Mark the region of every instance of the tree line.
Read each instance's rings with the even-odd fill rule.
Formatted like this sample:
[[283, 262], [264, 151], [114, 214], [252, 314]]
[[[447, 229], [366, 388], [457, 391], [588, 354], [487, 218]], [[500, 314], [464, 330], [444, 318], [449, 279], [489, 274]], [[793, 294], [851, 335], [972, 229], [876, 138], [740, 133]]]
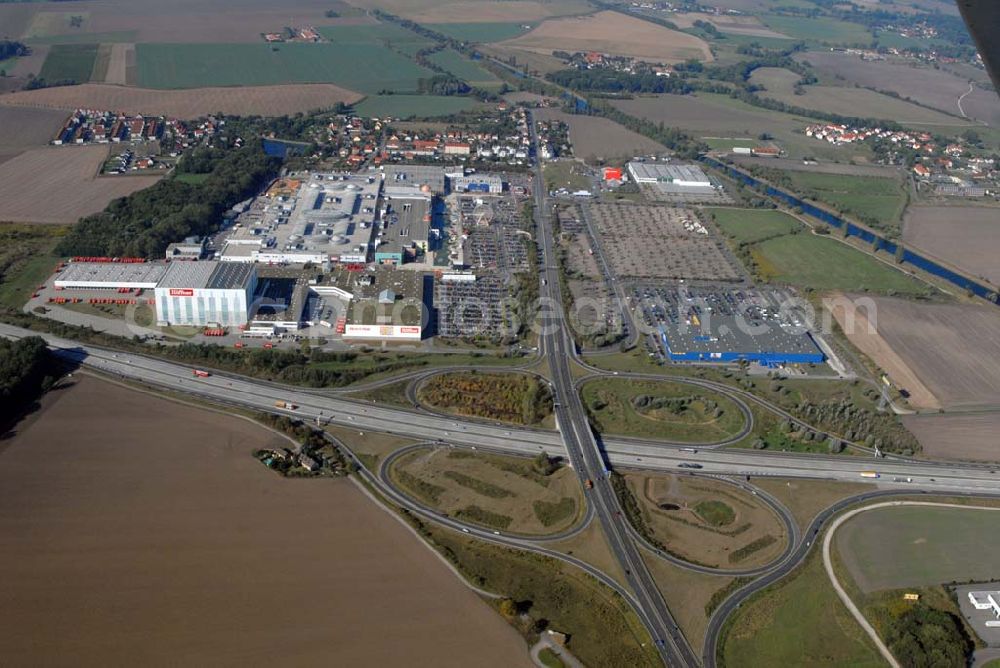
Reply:
[[[210, 174], [203, 183], [194, 184], [166, 178], [151, 187], [112, 201], [102, 212], [83, 218], [68, 234], [55, 250], [59, 255], [162, 257], [168, 244], [192, 235], [202, 236], [219, 230], [223, 213], [237, 203], [257, 193], [268, 181], [276, 176], [281, 163], [280, 159], [267, 156], [262, 149], [260, 140], [250, 140], [244, 148], [200, 150], [193, 153], [190, 171]], [[178, 171], [188, 171], [185, 155], [178, 167]]]
[[43, 339], [34, 335], [18, 340], [0, 339], [0, 426], [10, 424], [43, 393], [50, 389], [58, 376], [58, 367], [49, 354]]

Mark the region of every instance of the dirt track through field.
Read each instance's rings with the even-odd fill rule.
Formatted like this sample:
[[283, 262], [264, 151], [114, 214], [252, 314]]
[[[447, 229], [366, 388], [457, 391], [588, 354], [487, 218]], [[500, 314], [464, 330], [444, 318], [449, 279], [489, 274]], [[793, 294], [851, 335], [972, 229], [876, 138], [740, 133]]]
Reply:
[[191, 119], [217, 112], [271, 116], [280, 116], [335, 106], [339, 102], [352, 103], [361, 99], [362, 95], [332, 84], [306, 84], [263, 86], [199, 88], [187, 90], [153, 90], [103, 84], [85, 84], [77, 86], [60, 87], [26, 91], [0, 96], [0, 106], [34, 107], [71, 110], [82, 107], [158, 115], [162, 114], [183, 119]]
[[104, 83], [116, 85], [124, 85], [128, 84], [127, 75], [127, 66], [130, 52], [134, 61], [134, 44], [123, 44], [112, 44], [111, 56]]
[[420, 541], [344, 479], [298, 480], [280, 478], [250, 456], [254, 448], [287, 445], [287, 441], [246, 421], [183, 406], [85, 377], [79, 387], [49, 395], [45, 411], [0, 447], [0, 566], [5, 574], [0, 606], [0, 653], [8, 665], [132, 665], [529, 666], [524, 640], [442, 564]]

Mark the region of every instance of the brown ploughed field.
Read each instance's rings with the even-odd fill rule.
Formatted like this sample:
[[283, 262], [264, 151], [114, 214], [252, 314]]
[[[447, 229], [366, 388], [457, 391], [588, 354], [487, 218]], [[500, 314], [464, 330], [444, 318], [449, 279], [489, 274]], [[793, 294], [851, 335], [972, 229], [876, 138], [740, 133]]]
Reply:
[[942, 206], [938, 207], [909, 207], [903, 223], [903, 238], [904, 242], [948, 262], [973, 275], [984, 278], [995, 284], [1000, 284], [1000, 263], [997, 259], [1000, 254], [1000, 208], [994, 207], [960, 206]]
[[1000, 440], [997, 436], [1000, 431], [1000, 412], [985, 412], [980, 413], [902, 416], [903, 425], [915, 435], [921, 444], [925, 456], [936, 459], [963, 459], [996, 462], [1000, 461]]
[[161, 176], [111, 176], [97, 177], [98, 171], [109, 155], [109, 147], [105, 145], [83, 145], [32, 149], [0, 165], [0, 220], [31, 223], [75, 223], [79, 218], [102, 210], [113, 200], [150, 186], [159, 180]]
[[[853, 327], [844, 328], [847, 338], [886, 372], [897, 386], [908, 391], [911, 406], [918, 409], [949, 408], [953, 409], [992, 408], [1000, 404], [1000, 315], [995, 306], [982, 306], [966, 304], [929, 304], [884, 297], [872, 297], [876, 308], [876, 333], [871, 334], [863, 323], [864, 308], [855, 312], [861, 315]], [[843, 327], [845, 314], [841, 308], [835, 315]]]
[[0, 447], [0, 560], [5, 582], [0, 602], [0, 654], [7, 665], [292, 665], [531, 666], [522, 638], [450, 572], [421, 541], [344, 479], [283, 479], [250, 456], [255, 448], [288, 444], [283, 439], [247, 421], [186, 406], [79, 375], [78, 386], [48, 395], [42, 413], [21, 424], [18, 434]]
[[31, 148], [38, 148], [46, 145], [53, 139], [68, 116], [66, 112], [58, 110], [43, 110], [0, 107], [0, 164]]

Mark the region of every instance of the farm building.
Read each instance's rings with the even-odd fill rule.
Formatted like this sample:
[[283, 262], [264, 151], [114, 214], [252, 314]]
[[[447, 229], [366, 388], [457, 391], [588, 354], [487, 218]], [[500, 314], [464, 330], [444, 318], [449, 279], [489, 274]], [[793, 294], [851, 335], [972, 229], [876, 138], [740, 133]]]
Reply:
[[252, 265], [207, 261], [203, 262], [176, 262], [171, 264], [155, 288], [156, 313], [159, 326], [182, 325], [205, 326], [209, 325], [232, 326], [247, 324], [257, 280], [257, 271]]

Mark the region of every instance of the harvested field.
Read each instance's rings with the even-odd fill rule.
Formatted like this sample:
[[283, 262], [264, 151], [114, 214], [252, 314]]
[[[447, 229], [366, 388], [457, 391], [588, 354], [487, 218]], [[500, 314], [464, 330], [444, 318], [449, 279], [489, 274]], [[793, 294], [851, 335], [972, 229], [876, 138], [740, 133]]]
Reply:
[[273, 116], [285, 115], [333, 106], [338, 102], [353, 103], [361, 99], [362, 95], [332, 84], [299, 84], [295, 85], [202, 88], [180, 91], [152, 90], [93, 83], [76, 86], [23, 91], [0, 97], [0, 107], [39, 107], [53, 109], [72, 110], [82, 106], [99, 109], [111, 109], [135, 113], [163, 114], [184, 119], [191, 119], [216, 112]]
[[875, 334], [863, 322], [866, 317], [863, 310], [855, 310], [855, 326], [844, 326], [845, 308], [838, 308], [834, 313], [849, 339], [887, 373], [895, 385], [908, 391], [910, 404], [916, 409], [959, 408], [991, 408], [1000, 404], [1000, 325], [1000, 311], [996, 307], [961, 304], [925, 304], [890, 298], [875, 297]]
[[801, 87], [802, 94], [795, 94], [795, 87], [800, 78], [798, 74], [782, 68], [760, 68], [755, 70], [750, 79], [751, 83], [766, 88], [760, 95], [792, 105], [847, 116], [855, 116], [890, 119], [903, 124], [914, 125], [960, 125], [970, 123], [955, 115], [959, 112], [956, 107], [947, 114], [920, 106], [864, 88], [811, 85]]
[[954, 459], [999, 462], [1000, 458], [1000, 440], [996, 437], [1000, 430], [1000, 413], [996, 412], [979, 413], [928, 415], [908, 415], [901, 418], [907, 429], [913, 433], [921, 444], [924, 455], [934, 459]]
[[1, 3], [0, 8], [0, 39], [19, 40], [28, 28], [38, 7], [29, 3]]
[[[797, 56], [798, 60], [807, 61], [828, 78], [842, 78], [846, 81], [874, 89], [892, 91], [903, 97], [951, 114], [960, 114], [957, 99], [969, 90], [969, 80], [944, 70], [894, 60], [876, 61], [862, 61], [860, 57], [843, 53], [823, 51], [811, 51]], [[991, 126], [1000, 127], [1000, 105], [996, 105], [996, 95], [992, 91], [976, 88], [963, 99], [962, 107], [969, 116], [986, 122]]]
[[613, 102], [614, 106], [631, 115], [649, 119], [654, 122], [662, 122], [669, 127], [677, 127], [698, 136], [735, 137], [756, 137], [765, 132], [773, 136], [791, 158], [800, 159], [806, 155], [833, 160], [843, 160], [855, 154], [867, 155], [869, 151], [864, 147], [837, 147], [805, 137], [802, 128], [816, 121], [807, 118], [760, 109], [722, 95], [700, 93], [696, 95], [669, 95], [651, 96]]
[[724, 249], [720, 240], [685, 228], [684, 224], [697, 219], [692, 211], [676, 207], [603, 203], [591, 204], [588, 208], [599, 243], [604, 250], [613, 271], [620, 277], [656, 279], [682, 279], [740, 281], [742, 273]]
[[630, 130], [615, 122], [603, 117], [568, 114], [558, 109], [544, 108], [537, 111], [534, 115], [541, 120], [557, 120], [565, 122], [569, 127], [570, 138], [575, 156], [594, 163], [598, 158], [609, 159], [664, 152], [664, 146], [653, 140]]
[[130, 62], [134, 68], [135, 48], [134, 44], [119, 44], [111, 44], [111, 52], [105, 76], [103, 82], [108, 84], [119, 85], [127, 85], [129, 81], [127, 74]]
[[641, 19], [610, 11], [604, 11], [588, 16], [546, 21], [526, 35], [499, 44], [525, 50], [548, 54], [554, 50], [577, 51], [591, 51], [633, 57], [654, 62], [677, 62], [692, 58], [708, 62], [714, 59], [706, 42], [694, 36], [671, 30]]
[[669, 20], [680, 28], [684, 29], [693, 28], [696, 21], [705, 21], [711, 23], [721, 32], [756, 37], [786, 39], [790, 38], [763, 25], [758, 18], [753, 16], [725, 15], [719, 16], [696, 12], [683, 13], [677, 12], [670, 15]]
[[958, 267], [968, 273], [985, 279], [995, 284], [1000, 284], [1000, 264], [996, 261], [1000, 253], [1000, 208], [961, 206], [944, 206], [940, 207], [909, 207], [903, 223], [903, 239], [906, 244], [921, 249]]
[[[0, 449], [0, 564], [8, 577], [0, 604], [0, 652], [9, 664], [62, 665], [84, 663], [98, 665], [150, 664], [215, 665], [245, 664], [248, 656], [264, 664], [309, 665], [530, 665], [522, 639], [439, 561], [418, 539], [345, 480], [287, 480], [266, 469], [250, 455], [254, 449], [288, 443], [249, 422], [183, 406], [86, 377], [73, 389], [49, 395], [45, 412]], [[108, 406], [115, 406], [115, 429], [108, 430], [92, 417], [108, 413]]]
[[[336, 0], [296, 0], [294, 8], [264, 0], [217, 0], [207, 3], [196, 0], [171, 0], [170, 4], [150, 0], [134, 0], [127, 3], [89, 1], [74, 2], [70, 9], [58, 12], [45, 11], [51, 4], [37, 3], [38, 16], [31, 21], [32, 38], [61, 40], [91, 35], [128, 35], [130, 39], [91, 39], [91, 41], [115, 41], [181, 43], [217, 42], [232, 43], [261, 41], [261, 33], [278, 30], [287, 25], [297, 26], [372, 23], [372, 19], [353, 11], [350, 6]], [[84, 15], [83, 25], [76, 29], [69, 24], [68, 16]], [[341, 11], [343, 18], [329, 19], [323, 15], [329, 9]]]
[[[689, 561], [721, 568], [750, 568], [766, 564], [782, 552], [787, 538], [783, 526], [775, 514], [750, 495], [734, 486], [707, 479], [668, 474], [647, 475], [627, 474], [625, 480], [632, 494], [637, 500], [643, 520], [653, 536], [675, 554]], [[740, 552], [740, 548], [756, 543], [762, 547]]]
[[837, 551], [858, 587], [866, 593], [887, 589], [933, 585], [956, 581], [988, 581], [1000, 578], [1000, 561], [990, 557], [1000, 548], [1000, 533], [995, 530], [1000, 510], [987, 510], [905, 506], [875, 509], [848, 520], [838, 531], [834, 540]]
[[47, 223], [74, 223], [81, 217], [101, 211], [112, 200], [150, 186], [159, 180], [160, 176], [126, 176], [97, 178], [98, 170], [109, 155], [109, 146], [87, 145], [68, 147], [49, 147], [30, 150], [0, 165], [0, 220], [18, 222]]
[[15, 156], [28, 149], [44, 146], [53, 139], [67, 117], [67, 113], [60, 110], [45, 110], [10, 108], [0, 107], [0, 163]]
[[[573, 470], [565, 465], [547, 476], [535, 469], [531, 459], [505, 456], [442, 448], [413, 451], [392, 463], [391, 475], [414, 497], [450, 516], [462, 518], [488, 527], [516, 533], [540, 535], [564, 531], [575, 523], [582, 509], [580, 486]], [[481, 512], [468, 510], [477, 507]]]
[[500, 2], [489, 0], [351, 0], [354, 6], [366, 8], [378, 8], [423, 24], [444, 23], [458, 23], [533, 22], [561, 16], [586, 14], [594, 10], [586, 0], [507, 0]]

